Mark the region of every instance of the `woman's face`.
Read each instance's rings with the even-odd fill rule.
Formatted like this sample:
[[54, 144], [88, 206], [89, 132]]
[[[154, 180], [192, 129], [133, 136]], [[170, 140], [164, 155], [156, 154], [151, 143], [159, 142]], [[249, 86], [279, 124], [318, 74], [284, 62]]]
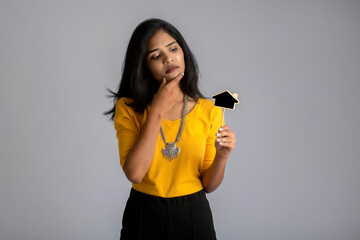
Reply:
[[172, 37], [167, 33], [164, 30], [160, 29], [149, 39], [147, 47], [147, 51], [146, 60], [147, 66], [151, 73], [154, 78], [160, 82], [164, 76], [168, 82], [175, 78], [179, 74], [182, 72], [185, 72], [185, 68], [184, 55], [182, 50], [180, 46], [173, 37]]

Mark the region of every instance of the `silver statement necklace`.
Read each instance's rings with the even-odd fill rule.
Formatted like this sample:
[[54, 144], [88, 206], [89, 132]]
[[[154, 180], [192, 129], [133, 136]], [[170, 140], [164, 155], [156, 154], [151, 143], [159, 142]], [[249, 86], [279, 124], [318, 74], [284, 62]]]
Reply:
[[178, 147], [176, 147], [176, 143], [180, 140], [183, 130], [185, 122], [187, 105], [188, 103], [188, 98], [186, 94], [184, 94], [184, 104], [181, 121], [180, 127], [176, 138], [175, 141], [176, 142], [166, 142], [165, 136], [161, 125], [160, 130], [161, 136], [165, 144], [165, 148], [162, 148], [163, 157], [171, 161], [177, 158], [179, 154], [180, 150], [180, 148]]

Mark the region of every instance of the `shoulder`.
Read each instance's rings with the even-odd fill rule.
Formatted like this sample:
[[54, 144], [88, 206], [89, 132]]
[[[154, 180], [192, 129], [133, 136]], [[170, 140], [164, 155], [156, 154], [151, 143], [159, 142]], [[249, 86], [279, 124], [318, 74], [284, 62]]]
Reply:
[[199, 98], [198, 101], [198, 103], [200, 107], [201, 111], [205, 112], [209, 114], [213, 114], [219, 112], [221, 112], [221, 109], [219, 107], [215, 107], [214, 105], [214, 101], [210, 99], [204, 98]]
[[209, 109], [213, 108], [214, 104], [214, 101], [211, 100], [206, 98], [199, 98], [198, 101], [199, 104], [206, 108], [211, 108]]
[[122, 97], [118, 99], [116, 103], [116, 109], [117, 111], [124, 110], [129, 111], [133, 111], [132, 107], [128, 105], [132, 103], [132, 98], [124, 97]]
[[124, 115], [134, 115], [134, 111], [131, 106], [128, 105], [132, 103], [132, 98], [122, 97], [118, 99], [115, 106], [115, 115], [119, 115], [117, 116]]
[[122, 97], [118, 99], [116, 103], [116, 107], [131, 107], [126, 104], [130, 104], [132, 103], [132, 99], [127, 97]]
[[195, 115], [203, 121], [210, 123], [217, 121], [218, 121], [218, 119], [222, 117], [222, 112], [221, 108], [214, 106], [214, 101], [210, 99], [204, 98], [199, 98], [197, 101], [197, 105], [195, 111], [194, 110], [194, 115]]
[[144, 113], [146, 112], [140, 113], [136, 112], [131, 105], [133, 103], [133, 99], [132, 98], [124, 97], [120, 97], [116, 103], [115, 114], [115, 118], [118, 117], [123, 117], [131, 119], [135, 121], [142, 121], [144, 118]]

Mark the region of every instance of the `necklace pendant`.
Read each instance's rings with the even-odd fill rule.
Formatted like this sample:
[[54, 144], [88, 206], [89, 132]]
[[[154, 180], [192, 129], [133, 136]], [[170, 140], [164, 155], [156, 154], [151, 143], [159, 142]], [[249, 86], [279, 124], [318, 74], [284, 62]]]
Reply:
[[165, 148], [162, 148], [163, 157], [171, 161], [178, 157], [179, 151], [180, 153], [180, 148], [175, 146], [175, 142], [171, 143], [166, 143]]

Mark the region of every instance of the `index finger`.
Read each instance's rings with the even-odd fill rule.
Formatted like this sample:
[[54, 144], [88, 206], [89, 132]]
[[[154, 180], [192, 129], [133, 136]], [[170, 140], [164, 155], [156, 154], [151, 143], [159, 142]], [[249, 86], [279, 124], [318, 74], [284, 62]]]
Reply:
[[227, 125], [224, 125], [220, 127], [219, 130], [219, 131], [228, 130], [231, 128]]

